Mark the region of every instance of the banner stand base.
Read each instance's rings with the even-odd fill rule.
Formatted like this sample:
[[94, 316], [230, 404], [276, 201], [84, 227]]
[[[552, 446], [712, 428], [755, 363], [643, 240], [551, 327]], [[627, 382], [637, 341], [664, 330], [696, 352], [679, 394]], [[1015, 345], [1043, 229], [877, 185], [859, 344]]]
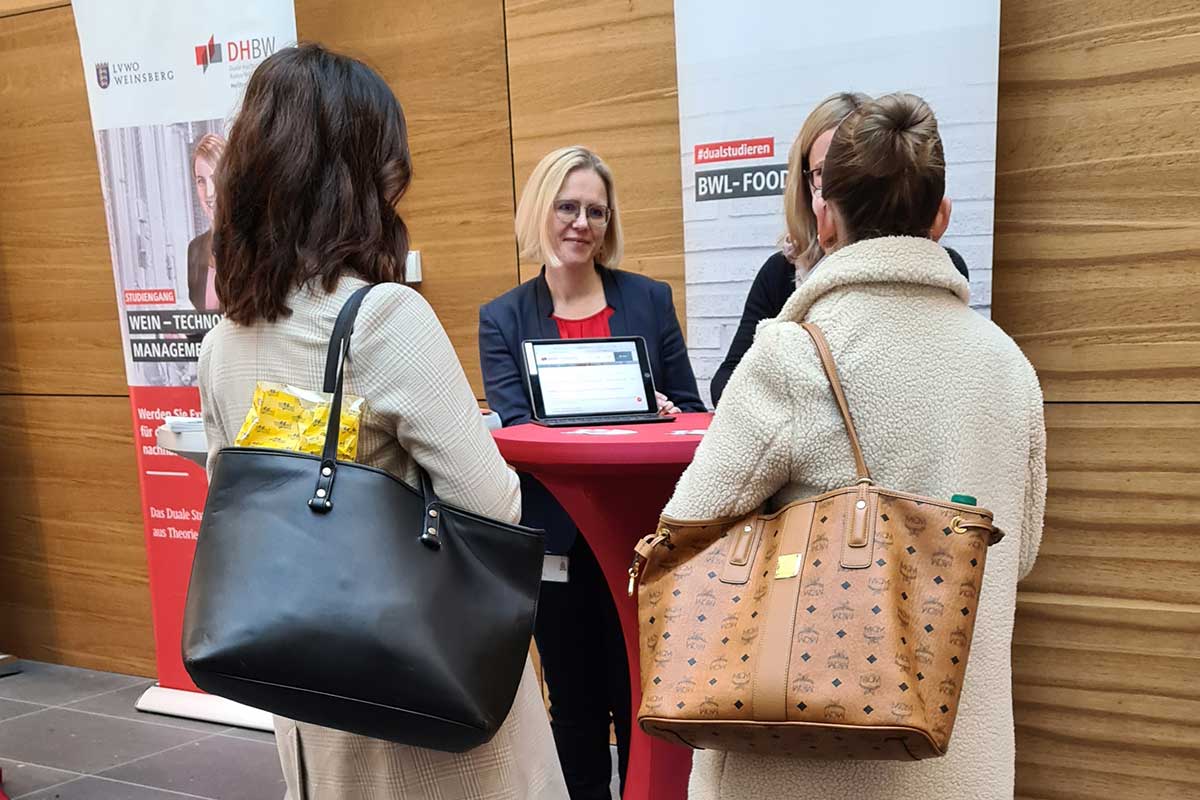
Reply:
[[4, 677], [12, 674], [16, 674], [22, 672], [20, 661], [14, 656], [6, 654], [0, 653], [0, 677]]
[[146, 689], [134, 706], [140, 711], [167, 715], [269, 732], [273, 732], [273, 719], [270, 713], [212, 695], [190, 691], [166, 688], [156, 685]]

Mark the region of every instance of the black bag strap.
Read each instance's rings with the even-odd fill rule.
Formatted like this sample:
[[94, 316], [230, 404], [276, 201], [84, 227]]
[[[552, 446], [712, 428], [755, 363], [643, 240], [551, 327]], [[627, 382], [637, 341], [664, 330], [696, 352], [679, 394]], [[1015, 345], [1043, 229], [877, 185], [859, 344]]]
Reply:
[[[362, 302], [373, 286], [369, 285], [356, 290], [345, 302], [337, 317], [328, 347], [324, 375], [323, 391], [331, 395], [326, 433], [317, 480], [313, 495], [308, 502], [309, 508], [318, 513], [326, 513], [333, 508], [333, 486], [338, 468], [337, 459], [343, 398], [345, 364], [350, 351], [350, 344], [357, 314]], [[427, 472], [418, 464], [421, 493], [424, 499], [425, 515], [420, 541], [433, 549], [440, 548], [440, 530], [441, 526], [440, 505]]]
[[335, 323], [328, 347], [325, 365], [323, 389], [324, 393], [334, 393], [340, 359], [339, 355], [344, 340], [347, 354], [349, 350], [349, 343], [358, 311], [365, 296], [374, 287], [367, 285], [355, 291], [343, 304]]
[[307, 502], [311, 510], [321, 513], [327, 512], [333, 508], [332, 490], [337, 470], [337, 458], [340, 430], [345, 364], [357, 314], [363, 300], [373, 286], [367, 285], [355, 291], [344, 303], [337, 317], [328, 347], [324, 375], [323, 391], [332, 395], [324, 444], [318, 475], [313, 495]]

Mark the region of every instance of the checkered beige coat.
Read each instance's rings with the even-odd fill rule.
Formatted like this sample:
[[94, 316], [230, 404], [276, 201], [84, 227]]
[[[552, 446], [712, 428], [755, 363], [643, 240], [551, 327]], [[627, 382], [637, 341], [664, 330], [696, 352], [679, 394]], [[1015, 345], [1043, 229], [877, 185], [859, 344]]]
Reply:
[[[517, 475], [507, 469], [487, 431], [456, 354], [434, 312], [419, 294], [401, 285], [391, 284], [375, 287], [360, 308], [347, 370], [346, 391], [367, 398], [367, 411], [361, 426], [357, 460], [415, 483], [417, 461], [429, 472], [435, 490], [446, 501], [495, 518], [516, 522], [521, 514]], [[535, 675], [528, 663], [510, 716], [490, 743], [464, 754], [451, 754], [404, 746], [280, 718], [275, 720], [277, 742], [290, 800], [390, 800], [400, 798], [439, 800], [565, 800], [567, 794]], [[345, 277], [333, 294], [304, 289], [290, 299], [293, 314], [276, 322], [242, 326], [223, 320], [204, 340], [199, 363], [201, 399], [210, 455], [233, 442], [249, 407], [256, 382], [264, 379], [319, 390], [328, 339], [341, 304], [363, 282]]]

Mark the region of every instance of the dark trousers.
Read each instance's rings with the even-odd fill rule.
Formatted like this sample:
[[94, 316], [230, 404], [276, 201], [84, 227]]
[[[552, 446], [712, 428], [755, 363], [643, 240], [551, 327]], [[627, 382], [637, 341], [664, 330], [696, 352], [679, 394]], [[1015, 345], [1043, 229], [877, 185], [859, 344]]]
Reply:
[[580, 534], [569, 552], [569, 579], [567, 583], [542, 582], [535, 628], [536, 641], [549, 694], [552, 731], [571, 800], [610, 800], [611, 764], [609, 742], [610, 722], [616, 729], [620, 783], [623, 791], [628, 762], [631, 713], [629, 673], [624, 640], [611, 594], [594, 554]]

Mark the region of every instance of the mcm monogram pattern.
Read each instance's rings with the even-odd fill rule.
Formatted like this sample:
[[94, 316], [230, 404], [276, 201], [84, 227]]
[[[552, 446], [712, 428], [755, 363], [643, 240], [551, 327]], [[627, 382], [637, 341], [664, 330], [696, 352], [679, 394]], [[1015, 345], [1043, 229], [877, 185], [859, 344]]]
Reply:
[[[857, 495], [852, 488], [795, 503], [768, 517], [749, 516], [732, 524], [680, 524], [664, 519], [659, 528], [670, 536], [653, 550], [641, 574], [639, 601], [643, 701], [638, 720], [645, 731], [689, 746], [825, 758], [914, 759], [943, 755], [949, 744], [969, 652], [989, 535], [978, 528], [955, 533], [954, 519], [991, 525], [990, 513], [872, 488], [871, 511], [875, 514], [869, 568], [844, 568], [841, 558], [846, 511]], [[727, 568], [738, 536], [753, 526], [753, 557], [745, 582], [730, 582]], [[784, 707], [756, 708], [755, 696], [775, 698], [762, 684], [768, 674], [783, 678]], [[767, 611], [783, 607], [793, 618], [767, 628]], [[796, 574], [776, 574], [777, 563], [799, 554]], [[781, 553], [783, 541], [800, 544]]]

